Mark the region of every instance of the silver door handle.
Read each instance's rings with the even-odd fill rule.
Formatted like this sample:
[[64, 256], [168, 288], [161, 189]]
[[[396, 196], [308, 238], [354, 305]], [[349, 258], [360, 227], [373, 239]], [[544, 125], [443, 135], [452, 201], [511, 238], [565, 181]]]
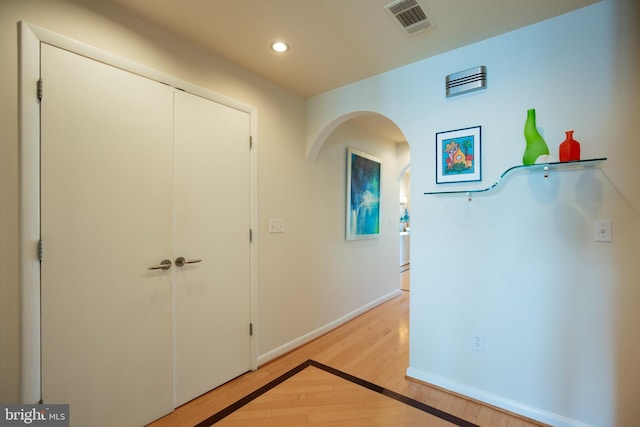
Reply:
[[175, 259], [175, 264], [177, 267], [181, 267], [185, 265], [186, 264], [191, 264], [198, 263], [202, 261], [201, 259], [190, 259], [188, 260], [183, 257], [179, 257]]
[[167, 270], [171, 268], [172, 262], [168, 259], [163, 259], [160, 264], [149, 267], [148, 270]]

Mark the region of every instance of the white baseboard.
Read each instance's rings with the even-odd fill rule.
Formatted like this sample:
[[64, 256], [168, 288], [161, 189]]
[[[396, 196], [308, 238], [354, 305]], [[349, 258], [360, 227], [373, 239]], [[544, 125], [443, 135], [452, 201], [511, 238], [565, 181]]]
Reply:
[[507, 398], [503, 396], [498, 395], [441, 377], [434, 375], [409, 367], [406, 372], [407, 376], [422, 382], [427, 383], [476, 400], [512, 413], [516, 414], [550, 425], [557, 427], [590, 427], [589, 425], [579, 421], [516, 401]]
[[305, 344], [322, 335], [334, 329], [373, 308], [399, 295], [402, 291], [398, 289], [371, 302], [333, 321], [322, 327], [308, 333], [258, 357], [258, 366], [270, 361]]

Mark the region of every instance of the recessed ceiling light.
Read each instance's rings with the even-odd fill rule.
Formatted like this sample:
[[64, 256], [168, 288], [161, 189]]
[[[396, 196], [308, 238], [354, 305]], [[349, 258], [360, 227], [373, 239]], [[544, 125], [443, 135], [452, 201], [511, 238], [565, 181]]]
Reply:
[[271, 48], [275, 51], [280, 53], [285, 52], [289, 50], [289, 46], [285, 43], [281, 41], [277, 41], [277, 42], [272, 43]]

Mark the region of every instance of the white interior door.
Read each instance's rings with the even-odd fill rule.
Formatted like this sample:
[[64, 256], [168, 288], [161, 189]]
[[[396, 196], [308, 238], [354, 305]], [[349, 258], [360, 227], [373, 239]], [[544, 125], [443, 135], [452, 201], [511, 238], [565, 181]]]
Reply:
[[[42, 265], [42, 395], [45, 403], [71, 403], [72, 426], [139, 426], [157, 419], [179, 405], [251, 369], [250, 338], [250, 189], [249, 114], [52, 46], [42, 44], [41, 67], [46, 92], [41, 105], [41, 233], [46, 253]], [[167, 257], [173, 264], [170, 270], [147, 270]], [[174, 263], [182, 256], [188, 263], [179, 267]]]
[[202, 261], [175, 268], [175, 355], [176, 407], [245, 372], [250, 370], [250, 251], [249, 232], [250, 222], [249, 189], [250, 155], [249, 146], [250, 124], [249, 114], [181, 91], [175, 91], [175, 201], [174, 252], [176, 257]]
[[45, 250], [42, 266], [42, 396], [45, 403], [70, 403], [71, 426], [141, 426], [173, 410], [172, 271], [146, 269], [172, 254], [173, 88], [44, 44], [40, 58], [45, 94], [41, 106], [41, 233]]

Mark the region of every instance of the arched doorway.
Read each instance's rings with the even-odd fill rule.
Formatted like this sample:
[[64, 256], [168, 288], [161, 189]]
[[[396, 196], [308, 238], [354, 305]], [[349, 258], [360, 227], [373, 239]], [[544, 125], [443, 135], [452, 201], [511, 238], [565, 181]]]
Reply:
[[392, 198], [394, 205], [395, 217], [387, 219], [394, 224], [387, 230], [395, 232], [397, 236], [394, 243], [398, 246], [394, 253], [394, 262], [399, 269], [398, 282], [398, 289], [409, 291], [410, 243], [409, 235], [410, 231], [410, 147], [403, 133], [397, 124], [389, 118], [383, 115], [368, 111], [360, 111], [347, 114], [337, 118], [327, 125], [309, 148], [308, 153], [310, 161], [315, 161], [322, 150], [324, 144], [338, 128], [346, 126], [359, 128], [365, 130], [372, 139], [381, 140], [392, 146], [395, 154], [392, 164], [386, 164], [382, 167], [391, 167], [396, 178], [394, 182], [388, 186], [388, 191], [392, 191], [396, 194]]

